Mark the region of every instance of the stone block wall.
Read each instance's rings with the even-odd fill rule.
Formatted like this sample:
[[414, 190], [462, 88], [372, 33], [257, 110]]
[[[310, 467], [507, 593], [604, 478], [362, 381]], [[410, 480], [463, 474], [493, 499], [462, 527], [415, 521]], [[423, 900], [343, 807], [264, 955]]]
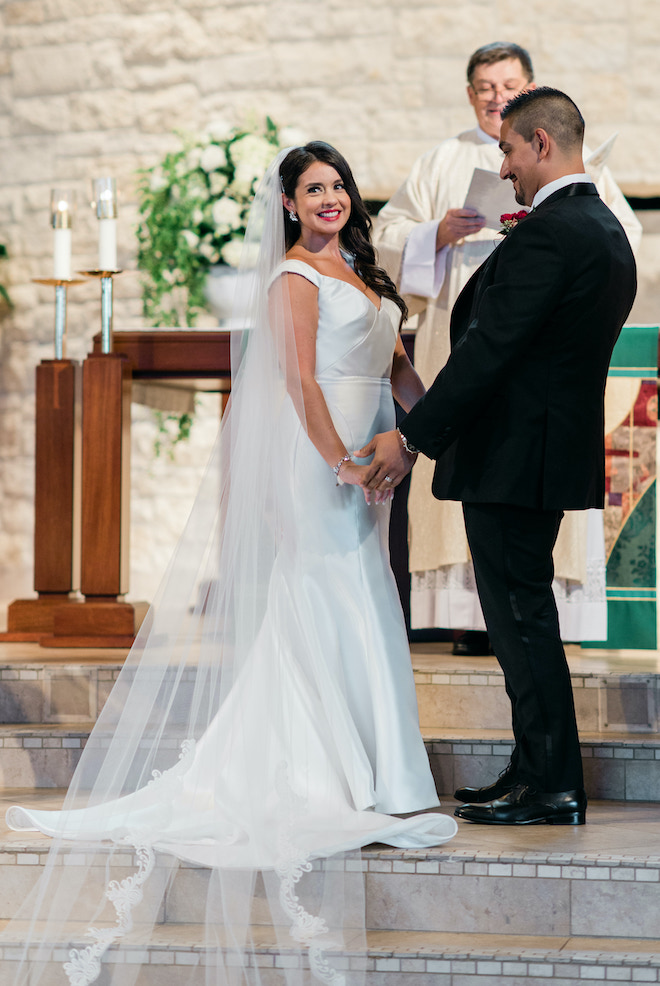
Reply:
[[[236, 122], [268, 113], [278, 122], [334, 143], [349, 157], [366, 198], [387, 199], [417, 156], [439, 140], [471, 125], [473, 118], [465, 97], [464, 68], [472, 49], [496, 38], [513, 39], [531, 49], [539, 81], [563, 88], [575, 98], [585, 114], [592, 148], [616, 131], [620, 134], [609, 163], [625, 192], [660, 196], [660, 141], [654, 85], [660, 47], [660, 10], [656, 0], [555, 0], [530, 0], [523, 6], [504, 0], [417, 0], [411, 4], [389, 0], [103, 0], [0, 0], [0, 241], [8, 247], [10, 258], [0, 263], [0, 278], [10, 291], [15, 308], [0, 308], [0, 603], [31, 591], [34, 367], [53, 354], [53, 290], [32, 283], [32, 278], [51, 274], [53, 236], [48, 224], [49, 191], [55, 185], [75, 187], [79, 204], [73, 240], [74, 269], [95, 266], [96, 221], [87, 205], [92, 177], [115, 175], [120, 189], [119, 262], [127, 271], [116, 282], [115, 325], [128, 328], [141, 325], [140, 283], [135, 267], [136, 172], [178, 145], [175, 130], [196, 131], [217, 117]], [[150, 413], [136, 405], [134, 435], [132, 596], [151, 597], [155, 580], [184, 521], [217, 424], [217, 401], [204, 397], [190, 447], [177, 451], [174, 462], [151, 457], [155, 430]], [[82, 359], [99, 324], [98, 285], [90, 282], [70, 291], [68, 353]], [[660, 225], [651, 217], [642, 253], [642, 293], [636, 315], [651, 322], [660, 316]]]

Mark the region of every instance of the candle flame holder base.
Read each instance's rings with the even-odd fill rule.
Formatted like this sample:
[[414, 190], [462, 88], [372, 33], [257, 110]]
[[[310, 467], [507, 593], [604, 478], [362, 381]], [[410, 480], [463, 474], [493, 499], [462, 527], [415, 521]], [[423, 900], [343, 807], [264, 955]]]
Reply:
[[66, 355], [67, 305], [67, 291], [68, 287], [84, 283], [82, 279], [34, 278], [32, 282], [55, 287], [55, 360], [63, 360]]
[[121, 269], [108, 270], [90, 269], [77, 272], [86, 276], [100, 279], [101, 283], [101, 350], [103, 354], [110, 354], [112, 350], [113, 306], [113, 277], [122, 273]]

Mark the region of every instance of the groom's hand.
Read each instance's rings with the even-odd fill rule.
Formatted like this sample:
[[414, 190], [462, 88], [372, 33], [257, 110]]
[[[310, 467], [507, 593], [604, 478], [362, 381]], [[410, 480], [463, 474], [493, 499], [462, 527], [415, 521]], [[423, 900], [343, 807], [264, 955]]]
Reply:
[[373, 460], [366, 468], [362, 483], [365, 488], [382, 492], [397, 486], [410, 471], [417, 457], [404, 449], [399, 433], [395, 430], [375, 435], [367, 445], [353, 453], [358, 458], [374, 455]]

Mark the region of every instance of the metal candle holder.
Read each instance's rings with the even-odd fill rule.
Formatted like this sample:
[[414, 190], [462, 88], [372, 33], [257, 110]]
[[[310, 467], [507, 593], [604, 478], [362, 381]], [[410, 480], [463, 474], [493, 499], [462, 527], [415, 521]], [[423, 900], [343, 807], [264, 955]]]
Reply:
[[67, 305], [67, 287], [83, 283], [82, 279], [36, 278], [32, 282], [47, 285], [55, 286], [55, 360], [63, 360], [66, 356]]
[[121, 269], [109, 270], [95, 270], [84, 270], [77, 272], [89, 277], [99, 278], [101, 282], [101, 353], [106, 354], [112, 353], [113, 303], [113, 276], [123, 273]]

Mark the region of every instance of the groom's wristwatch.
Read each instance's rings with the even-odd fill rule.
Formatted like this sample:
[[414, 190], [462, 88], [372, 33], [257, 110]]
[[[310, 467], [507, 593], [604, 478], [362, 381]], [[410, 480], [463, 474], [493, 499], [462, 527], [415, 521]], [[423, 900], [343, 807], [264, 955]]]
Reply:
[[405, 451], [412, 455], [417, 455], [419, 451], [416, 447], [409, 443], [404, 434], [397, 428], [398, 433]]

